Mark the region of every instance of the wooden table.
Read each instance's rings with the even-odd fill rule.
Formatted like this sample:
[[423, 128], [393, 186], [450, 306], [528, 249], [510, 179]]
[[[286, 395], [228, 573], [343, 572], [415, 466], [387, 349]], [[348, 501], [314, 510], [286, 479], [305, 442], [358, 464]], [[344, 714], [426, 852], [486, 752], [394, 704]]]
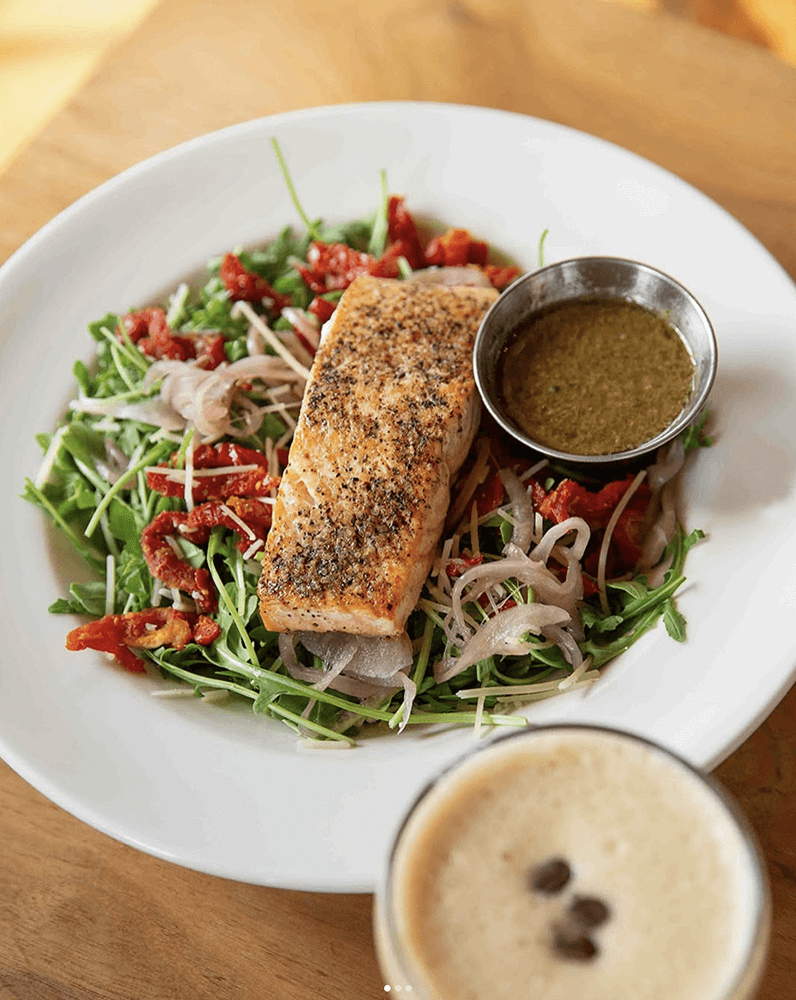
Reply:
[[[257, 2], [253, 0], [162, 0], [151, 16], [0, 180], [0, 261], [71, 201], [125, 167], [177, 142], [238, 121], [304, 106], [379, 99], [437, 100], [497, 107], [555, 120], [614, 141], [663, 165], [703, 190], [746, 224], [796, 279], [796, 71], [752, 46], [661, 16], [589, 0], [408, 0]], [[239, 884], [183, 870], [115, 842], [64, 813], [0, 764], [0, 1000], [180, 1000], [362, 998], [385, 996], [372, 949], [369, 896], [305, 894]], [[750, 817], [765, 851], [774, 888], [773, 950], [760, 996], [768, 1000], [793, 1000], [796, 978], [796, 765], [796, 691], [791, 692], [763, 725], [717, 771]]]

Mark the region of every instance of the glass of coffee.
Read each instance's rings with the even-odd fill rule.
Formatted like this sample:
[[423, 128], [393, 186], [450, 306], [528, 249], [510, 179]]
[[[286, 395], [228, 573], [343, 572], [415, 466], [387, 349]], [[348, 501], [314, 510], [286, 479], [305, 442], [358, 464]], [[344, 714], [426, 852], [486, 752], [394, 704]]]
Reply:
[[421, 1000], [515, 1000], [528, 995], [540, 1000], [653, 1000], [744, 1000], [754, 995], [765, 962], [770, 928], [770, 894], [760, 851], [745, 817], [717, 783], [679, 757], [641, 737], [597, 726], [562, 724], [524, 730], [475, 749], [446, 770], [421, 794], [398, 830], [374, 907], [374, 930], [385, 990]]

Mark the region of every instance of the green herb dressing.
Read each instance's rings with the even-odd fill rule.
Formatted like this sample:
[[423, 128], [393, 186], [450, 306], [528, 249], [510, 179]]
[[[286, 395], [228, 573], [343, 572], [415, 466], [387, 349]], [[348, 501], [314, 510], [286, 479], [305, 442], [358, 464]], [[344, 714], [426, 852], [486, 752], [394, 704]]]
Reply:
[[632, 450], [666, 429], [684, 408], [692, 389], [695, 367], [687, 346], [673, 326], [647, 308], [630, 301], [605, 298], [580, 298], [545, 310], [514, 330], [501, 358], [498, 381], [510, 418], [532, 439], [542, 445], [576, 455], [603, 455]]

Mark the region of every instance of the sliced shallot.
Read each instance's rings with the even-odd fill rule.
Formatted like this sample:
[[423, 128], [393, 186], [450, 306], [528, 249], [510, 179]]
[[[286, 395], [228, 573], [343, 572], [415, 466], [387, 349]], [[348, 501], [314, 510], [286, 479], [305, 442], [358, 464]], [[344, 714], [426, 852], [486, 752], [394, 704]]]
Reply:
[[447, 267], [432, 267], [416, 270], [405, 279], [410, 282], [425, 284], [436, 284], [452, 286], [463, 285], [492, 288], [492, 283], [484, 271], [477, 267], [465, 266], [449, 266]]
[[526, 555], [533, 539], [534, 513], [531, 497], [528, 491], [517, 476], [511, 469], [503, 468], [499, 474], [504, 487], [508, 495], [512, 510], [513, 531], [509, 544], [513, 550], [517, 550]]
[[474, 635], [464, 643], [458, 657], [446, 656], [437, 663], [434, 670], [435, 680], [440, 683], [450, 679], [469, 667], [493, 655], [522, 655], [532, 650], [532, 646], [521, 638], [529, 632], [540, 634], [552, 627], [569, 623], [570, 615], [561, 608], [549, 605], [535, 603], [515, 606], [497, 613], [478, 629]]

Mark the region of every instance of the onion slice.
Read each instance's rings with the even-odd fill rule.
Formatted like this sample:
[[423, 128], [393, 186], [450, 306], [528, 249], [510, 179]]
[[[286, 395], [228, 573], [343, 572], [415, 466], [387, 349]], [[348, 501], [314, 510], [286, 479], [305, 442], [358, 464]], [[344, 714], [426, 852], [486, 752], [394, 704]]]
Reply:
[[458, 657], [445, 656], [434, 667], [434, 678], [439, 683], [446, 681], [491, 655], [522, 655], [534, 647], [522, 638], [529, 632], [537, 635], [553, 626], [559, 626], [569, 622], [571, 616], [560, 607], [535, 603], [515, 606], [497, 613], [478, 629], [474, 635], [464, 644]]
[[513, 522], [513, 533], [507, 547], [511, 546], [511, 550], [526, 554], [533, 539], [534, 512], [530, 494], [518, 477], [511, 469], [504, 468], [499, 471], [500, 478], [507, 493], [511, 504], [511, 514]]

